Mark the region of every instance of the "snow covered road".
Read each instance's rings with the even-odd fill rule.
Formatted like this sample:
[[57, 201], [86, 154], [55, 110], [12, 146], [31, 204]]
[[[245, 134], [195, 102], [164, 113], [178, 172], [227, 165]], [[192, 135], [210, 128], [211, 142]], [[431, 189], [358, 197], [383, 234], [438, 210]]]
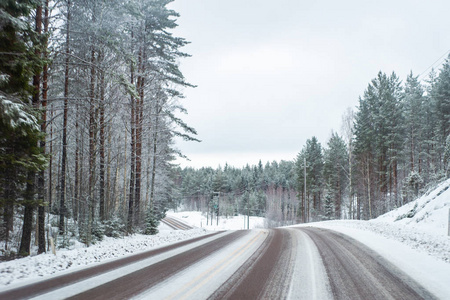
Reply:
[[315, 228], [298, 228], [307, 234], [314, 242], [318, 249], [329, 278], [332, 294], [334, 299], [430, 299], [436, 299], [436, 297], [430, 293], [406, 274], [375, 252], [357, 241], [345, 235], [330, 230]]
[[360, 243], [339, 233], [324, 229], [304, 227], [263, 229], [221, 232], [164, 247], [124, 259], [120, 259], [91, 268], [5, 291], [0, 293], [0, 299], [20, 299], [24, 298], [49, 299], [200, 299], [354, 299], [431, 299], [437, 298], [400, 270]]

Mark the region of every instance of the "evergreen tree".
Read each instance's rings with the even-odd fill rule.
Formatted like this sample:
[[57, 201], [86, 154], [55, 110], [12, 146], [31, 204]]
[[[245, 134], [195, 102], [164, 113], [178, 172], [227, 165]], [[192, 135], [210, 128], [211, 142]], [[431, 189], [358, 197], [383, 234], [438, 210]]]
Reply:
[[40, 58], [36, 53], [36, 48], [32, 46], [38, 46], [39, 36], [33, 28], [34, 23], [29, 17], [33, 9], [37, 8], [37, 2], [32, 0], [26, 1], [4, 1], [0, 2], [0, 39], [2, 42], [0, 44], [0, 90], [8, 94], [13, 94], [17, 96], [22, 100], [27, 101], [27, 97], [33, 93], [33, 87], [31, 84], [31, 79], [37, 69], [42, 63]]
[[420, 168], [419, 154], [422, 147], [421, 143], [423, 136], [422, 131], [424, 112], [423, 104], [424, 100], [423, 96], [424, 92], [417, 76], [414, 78], [412, 71], [407, 77], [404, 92], [404, 114], [406, 137], [405, 141], [406, 151], [407, 151], [406, 155], [409, 156], [409, 168], [410, 172], [421, 169]]
[[327, 192], [326, 192], [325, 196], [324, 213], [324, 219], [328, 220], [335, 219], [335, 206], [334, 204], [333, 197], [328, 191], [330, 191], [332, 189], [327, 187]]
[[[19, 252], [23, 255], [28, 255], [30, 250], [32, 225], [34, 210], [39, 204], [43, 205], [43, 199], [35, 199], [35, 175], [44, 169], [46, 161], [38, 145], [42, 137], [38, 124], [39, 116], [33, 116], [33, 112], [28, 107], [33, 99], [32, 104], [37, 108], [39, 104], [39, 74], [43, 63], [39, 52], [42, 42], [40, 32], [40, 28], [42, 20], [42, 6], [36, 13], [36, 21], [30, 18], [31, 11], [39, 7], [36, 1], [9, 1], [0, 3], [0, 38], [2, 42], [0, 46], [0, 78], [2, 129], [1, 155], [4, 159], [2, 168], [12, 168], [12, 171], [0, 172], [2, 177], [6, 175], [8, 180], [16, 182], [8, 183], [4, 177], [0, 179], [3, 184], [0, 189], [4, 191], [2, 204], [5, 228], [5, 239], [9, 239], [9, 232], [12, 228], [12, 215], [14, 211], [14, 198], [22, 192], [23, 196], [21, 203], [24, 207], [22, 234]], [[39, 132], [35, 130], [39, 128]]]
[[144, 234], [149, 235], [154, 235], [158, 233], [158, 228], [160, 221], [159, 222], [160, 219], [155, 213], [153, 209], [149, 209], [147, 212], [147, 215], [145, 221], [145, 227]]
[[406, 200], [408, 201], [413, 200], [413, 197], [417, 196], [421, 181], [419, 179], [423, 169], [421, 152], [426, 148], [425, 142], [424, 129], [426, 125], [426, 118], [424, 91], [421, 84], [418, 80], [418, 77], [414, 77], [411, 71], [407, 78], [404, 91], [404, 109], [405, 131], [405, 147], [403, 156], [404, 156], [408, 171], [407, 182], [409, 189], [406, 195]]
[[436, 107], [435, 106], [436, 128], [436, 151], [438, 155], [436, 163], [438, 170], [444, 173], [444, 167], [446, 164], [444, 156], [444, 151], [446, 140], [450, 133], [450, 55], [449, 55], [442, 67], [438, 76], [436, 84], [433, 89], [432, 96], [434, 98]]
[[[403, 143], [403, 112], [400, 82], [394, 72], [390, 77], [380, 71], [377, 77], [371, 81], [359, 102], [359, 109], [355, 118], [355, 152], [359, 174], [358, 205], [361, 206], [361, 199], [363, 199], [365, 218], [371, 218], [386, 211], [387, 207], [393, 202], [397, 203], [399, 199], [398, 176], [398, 166]], [[360, 207], [356, 213], [360, 215]]]
[[323, 175], [327, 191], [326, 195], [331, 199], [327, 199], [334, 202], [332, 206], [336, 209], [333, 214], [333, 218], [339, 219], [341, 218], [342, 206], [344, 196], [347, 184], [348, 155], [345, 143], [340, 136], [333, 132], [326, 149], [324, 151], [324, 167]]

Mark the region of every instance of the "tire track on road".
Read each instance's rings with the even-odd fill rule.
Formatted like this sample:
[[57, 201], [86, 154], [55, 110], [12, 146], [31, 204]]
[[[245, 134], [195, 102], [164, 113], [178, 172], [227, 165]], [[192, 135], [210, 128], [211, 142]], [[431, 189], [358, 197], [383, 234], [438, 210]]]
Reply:
[[240, 238], [249, 231], [236, 231], [225, 236], [174, 256], [170, 258], [148, 266], [142, 269], [99, 286], [82, 293], [76, 295], [67, 299], [128, 299], [141, 293], [149, 289], [159, 283], [199, 261], [210, 254], [221, 249], [233, 241]]
[[297, 228], [310, 236], [318, 248], [328, 275], [334, 299], [363, 299], [367, 300], [404, 299], [412, 300], [417, 299], [437, 299], [406, 274], [369, 248], [353, 239], [342, 234], [328, 230], [316, 228]]
[[156, 249], [129, 256], [96, 266], [88, 267], [82, 270], [76, 271], [69, 274], [57, 276], [53, 278], [27, 285], [0, 292], [0, 299], [21, 299], [35, 297], [44, 293], [47, 293], [53, 290], [73, 284], [80, 281], [99, 275], [118, 268], [123, 267], [141, 260], [152, 257], [171, 250], [211, 237], [220, 233], [221, 232], [215, 232], [217, 233], [210, 234], [187, 240], [181, 242]]
[[289, 291], [289, 284], [292, 273], [292, 266], [290, 265], [292, 252], [292, 239], [288, 230], [282, 229], [271, 229], [270, 235], [257, 251], [232, 275], [228, 281], [209, 297], [209, 299], [282, 299], [286, 298]]

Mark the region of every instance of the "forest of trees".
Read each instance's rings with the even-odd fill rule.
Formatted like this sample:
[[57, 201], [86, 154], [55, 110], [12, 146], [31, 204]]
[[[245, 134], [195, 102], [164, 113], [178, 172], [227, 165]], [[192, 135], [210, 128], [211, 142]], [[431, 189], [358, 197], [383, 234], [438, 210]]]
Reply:
[[168, 208], [184, 208], [226, 216], [242, 214], [266, 217], [270, 226], [329, 219], [370, 219], [412, 200], [431, 186], [448, 177], [450, 150], [450, 61], [446, 61], [437, 73], [433, 71], [424, 83], [411, 73], [403, 83], [396, 74], [378, 73], [363, 93], [355, 110], [349, 109], [344, 115], [341, 133], [333, 132], [324, 147], [313, 134], [293, 161], [272, 162], [255, 166], [191, 169], [174, 165], [174, 158], [184, 155], [174, 147], [174, 137], [196, 142], [196, 131], [179, 117], [186, 112], [181, 103], [183, 87], [191, 87], [178, 68], [178, 59], [189, 56], [180, 50], [188, 42], [169, 33], [176, 25], [177, 13], [167, 7], [172, 0], [76, 0], [0, 1], [0, 240], [1, 256], [28, 255], [34, 247], [39, 254], [47, 250], [49, 237], [57, 238], [57, 246], [68, 247], [75, 239], [89, 246], [106, 235], [115, 236], [137, 232], [152, 234]]
[[450, 142], [450, 56], [438, 73], [432, 71], [424, 84], [410, 72], [403, 84], [394, 72], [390, 76], [380, 71], [370, 83], [360, 99], [356, 110], [348, 109], [343, 116], [341, 134], [332, 133], [324, 148], [315, 136], [309, 139], [294, 160], [268, 163], [264, 167], [261, 163], [257, 166], [247, 166], [241, 169], [227, 166], [215, 170], [210, 168], [178, 170], [178, 177], [175, 181], [180, 191], [179, 202], [188, 208], [208, 212], [212, 203], [218, 200], [212, 193], [221, 192], [219, 211], [223, 214], [247, 214], [266, 217], [269, 223], [274, 225], [342, 218], [357, 219], [371, 219], [413, 200], [420, 194], [449, 176]]
[[190, 86], [178, 68], [178, 59], [189, 56], [180, 50], [187, 42], [182, 38], [173, 36], [170, 32], [176, 25], [177, 13], [167, 7], [171, 0], [98, 1], [94, 0], [22, 0], [24, 1], [0, 1], [0, 239], [3, 256], [15, 254], [28, 255], [32, 246], [36, 245], [39, 253], [46, 251], [49, 233], [58, 234], [58, 246], [66, 246], [75, 238], [89, 246], [105, 234], [111, 236], [133, 232], [154, 233], [158, 222], [173, 199], [172, 163], [176, 156], [183, 156], [173, 146], [175, 136], [196, 141], [196, 131], [183, 122], [179, 115], [186, 113], [180, 102], [183, 97], [180, 89]]
[[214, 169], [209, 167], [200, 169], [186, 168], [176, 170], [175, 184], [179, 194], [174, 198], [179, 200], [173, 203], [175, 209], [180, 206], [185, 209], [200, 211], [215, 215], [218, 211], [213, 207], [218, 207], [220, 216], [233, 216], [238, 214], [267, 217], [272, 226], [278, 225], [294, 221], [299, 210], [296, 188], [295, 164], [291, 161], [286, 161], [267, 163], [263, 166], [261, 160], [257, 166], [247, 166], [241, 169], [226, 165], [222, 168]]

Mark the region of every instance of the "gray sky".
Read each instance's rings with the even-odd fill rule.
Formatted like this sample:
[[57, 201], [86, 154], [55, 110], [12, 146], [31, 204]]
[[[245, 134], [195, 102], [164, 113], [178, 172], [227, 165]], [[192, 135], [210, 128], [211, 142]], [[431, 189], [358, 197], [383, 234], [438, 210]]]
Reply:
[[332, 130], [340, 132], [342, 115], [348, 107], [355, 108], [368, 83], [381, 71], [388, 73], [395, 71], [403, 81], [411, 70], [418, 76], [450, 49], [450, 0], [405, 1], [385, 0], [368, 1], [332, 0], [313, 1], [293, 0], [176, 0], [169, 6], [181, 14], [174, 34], [192, 42], [183, 50], [193, 57], [181, 60], [181, 69], [187, 80], [199, 87], [185, 90], [186, 99], [181, 100], [188, 113], [183, 119], [198, 131], [202, 143], [177, 141], [176, 145], [191, 161], [179, 160], [181, 166], [223, 166], [227, 163], [239, 167], [248, 163], [252, 165], [259, 161], [288, 160], [294, 159], [309, 137], [317, 136], [322, 145], [326, 145]]

